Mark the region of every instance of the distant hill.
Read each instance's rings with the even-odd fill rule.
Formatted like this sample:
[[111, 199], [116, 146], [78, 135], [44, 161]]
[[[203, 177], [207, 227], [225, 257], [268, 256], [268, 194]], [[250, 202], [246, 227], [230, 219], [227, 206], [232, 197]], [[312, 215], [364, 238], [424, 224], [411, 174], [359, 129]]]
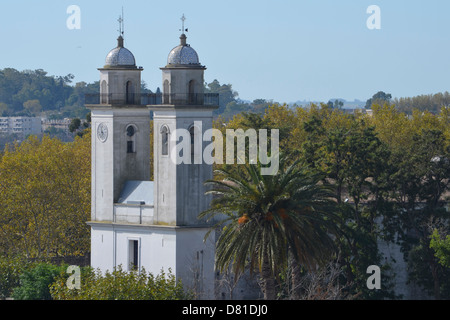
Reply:
[[[84, 94], [99, 92], [99, 82], [88, 83], [83, 82], [72, 83], [74, 76], [70, 74], [63, 76], [50, 76], [43, 69], [19, 71], [13, 68], [0, 69], [0, 116], [30, 116], [43, 115], [51, 119], [74, 118], [84, 118], [89, 112], [84, 105]], [[219, 80], [215, 80], [205, 85], [205, 92], [220, 93], [219, 109], [215, 111], [215, 116], [221, 115], [226, 118], [230, 118], [241, 112], [263, 112], [267, 106], [277, 103], [272, 100], [258, 99], [251, 101], [240, 99], [238, 92], [233, 89], [231, 84], [220, 84]], [[389, 103], [394, 103], [400, 111], [411, 114], [414, 109], [438, 113], [442, 106], [450, 106], [450, 93], [441, 93], [402, 98], [391, 99]], [[312, 103], [317, 104], [340, 101], [338, 108], [349, 109], [365, 108], [366, 102], [357, 99], [350, 101], [340, 98], [331, 98], [326, 101], [317, 101], [299, 100], [288, 104], [292, 105], [306, 106]], [[150, 92], [144, 81], [141, 85], [141, 92]]]
[[64, 76], [49, 76], [46, 71], [40, 69], [19, 71], [12, 68], [6, 68], [0, 71], [0, 116], [33, 116], [44, 113], [56, 117], [84, 117], [88, 112], [84, 105], [84, 94], [98, 92], [99, 88], [98, 82], [91, 84], [81, 82], [71, 85], [74, 76], [71, 74]]

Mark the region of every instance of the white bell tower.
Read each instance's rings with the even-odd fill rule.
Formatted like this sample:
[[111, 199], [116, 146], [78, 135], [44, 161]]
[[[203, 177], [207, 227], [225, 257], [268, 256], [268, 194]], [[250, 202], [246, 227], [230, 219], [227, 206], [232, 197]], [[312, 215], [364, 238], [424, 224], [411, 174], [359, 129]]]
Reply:
[[[186, 37], [183, 33], [180, 38], [182, 42], [170, 52], [166, 67], [162, 68], [163, 88], [163, 105], [152, 106], [154, 121], [154, 147], [155, 213], [160, 222], [182, 226], [193, 226], [204, 225], [205, 222], [197, 219], [198, 214], [209, 207], [211, 198], [205, 195], [206, 190], [203, 184], [207, 179], [212, 179], [212, 165], [202, 162], [203, 151], [206, 144], [202, 138], [205, 131], [212, 128], [212, 113], [216, 106], [207, 104], [203, 90], [205, 66], [200, 65], [197, 54], [193, 48], [186, 44]], [[174, 163], [175, 142], [177, 130], [182, 130], [189, 133], [190, 137], [191, 154], [186, 158], [190, 160], [180, 164]]]
[[[142, 237], [131, 230], [130, 226], [149, 218], [153, 209], [152, 181], [150, 183], [150, 114], [146, 105], [142, 103], [140, 91], [142, 68], [137, 67], [133, 54], [124, 47], [124, 39], [120, 34], [117, 46], [108, 53], [104, 67], [100, 68], [100, 94], [86, 97], [86, 107], [91, 110], [92, 136], [91, 213], [91, 221], [87, 224], [91, 225], [91, 265], [102, 270], [111, 270], [120, 265], [126, 269], [141, 267], [140, 246]], [[145, 188], [149, 189], [149, 197], [144, 193], [136, 198], [130, 197], [130, 190], [137, 190], [141, 192]], [[126, 234], [125, 238], [121, 239], [121, 234]]]
[[92, 127], [92, 221], [113, 221], [113, 204], [117, 202], [126, 181], [133, 180], [150, 180], [150, 169], [148, 165], [150, 157], [149, 125], [150, 117], [148, 110], [140, 101], [140, 89], [142, 68], [137, 68], [135, 62], [133, 54], [123, 46], [123, 39], [121, 35], [118, 39], [118, 46], [109, 52], [107, 56], [105, 66], [99, 69], [100, 73], [100, 94], [97, 100], [98, 104], [87, 104], [91, 111]]
[[[218, 100], [210, 100], [211, 96], [205, 95], [203, 89], [205, 67], [200, 64], [197, 53], [186, 41], [186, 36], [184, 32], [180, 37], [180, 44], [170, 51], [168, 58], [167, 65], [162, 68], [163, 94], [161, 105], [151, 105], [149, 109], [153, 110], [154, 145], [154, 215], [155, 223], [168, 226], [173, 233], [176, 244], [175, 265], [177, 275], [182, 279], [189, 279], [194, 282], [201, 279], [202, 292], [209, 293], [205, 296], [212, 298], [214, 290], [214, 261], [215, 253], [214, 232], [205, 243], [203, 238], [212, 226], [205, 221], [197, 218], [199, 214], [210, 207], [211, 197], [206, 195], [204, 182], [213, 177], [213, 171], [212, 164], [208, 164], [203, 161], [203, 151], [208, 142], [202, 140], [205, 131], [212, 128], [213, 112], [218, 106]], [[183, 133], [191, 149], [185, 157], [188, 161], [179, 164], [176, 160], [177, 154], [176, 143], [180, 140], [179, 135]]]

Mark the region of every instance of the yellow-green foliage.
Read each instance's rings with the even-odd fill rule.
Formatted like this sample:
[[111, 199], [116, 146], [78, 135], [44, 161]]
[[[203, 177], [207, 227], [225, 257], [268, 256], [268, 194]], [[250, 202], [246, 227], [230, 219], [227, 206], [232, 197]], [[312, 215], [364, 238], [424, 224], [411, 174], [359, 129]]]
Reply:
[[[441, 130], [446, 138], [446, 146], [450, 145], [450, 107], [442, 107], [439, 115], [415, 110], [410, 116], [397, 110], [394, 105], [373, 105], [373, 115], [357, 112], [353, 115], [347, 114], [338, 109], [331, 109], [326, 104], [317, 105], [313, 104], [308, 108], [298, 107], [290, 108], [286, 105], [279, 105], [275, 104], [266, 109], [262, 117], [267, 124], [268, 128], [284, 130], [289, 134], [280, 137], [280, 150], [285, 151], [300, 150], [307, 136], [303, 125], [314, 117], [321, 119], [324, 132], [339, 128], [349, 129], [356, 122], [363, 122], [363, 127], [374, 126], [379, 139], [394, 149], [412, 145], [414, 134], [419, 134], [424, 130]], [[214, 127], [224, 133], [227, 128], [233, 129], [246, 128], [244, 115], [240, 113], [227, 122], [219, 118], [214, 123]]]
[[66, 143], [44, 136], [41, 141], [36, 136], [31, 136], [20, 144], [16, 143], [12, 146], [7, 146], [0, 161], [0, 195], [1, 199], [0, 214], [0, 248], [2, 254], [25, 254], [28, 258], [74, 255], [82, 255], [89, 251], [90, 243], [89, 227], [85, 224], [90, 215], [90, 177], [91, 173], [90, 158], [90, 132], [81, 138], [77, 137], [74, 142]]

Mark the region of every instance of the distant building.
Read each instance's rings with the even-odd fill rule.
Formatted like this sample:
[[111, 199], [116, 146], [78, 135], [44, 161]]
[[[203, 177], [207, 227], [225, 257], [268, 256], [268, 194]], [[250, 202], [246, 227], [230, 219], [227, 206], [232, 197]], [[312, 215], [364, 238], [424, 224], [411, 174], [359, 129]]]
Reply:
[[343, 112], [347, 114], [355, 114], [359, 112], [359, 113], [364, 114], [368, 114], [366, 115], [371, 116], [373, 115], [373, 111], [372, 109], [358, 108], [342, 108]]
[[62, 130], [67, 133], [69, 133], [69, 126], [72, 120], [67, 118], [63, 119], [52, 119], [54, 120], [44, 119], [42, 122], [42, 127], [43, 131], [47, 131], [49, 129], [53, 127], [53, 128]]
[[24, 138], [28, 135], [38, 135], [42, 133], [42, 126], [41, 119], [36, 117], [0, 117], [0, 133], [5, 134], [16, 134], [23, 135]]

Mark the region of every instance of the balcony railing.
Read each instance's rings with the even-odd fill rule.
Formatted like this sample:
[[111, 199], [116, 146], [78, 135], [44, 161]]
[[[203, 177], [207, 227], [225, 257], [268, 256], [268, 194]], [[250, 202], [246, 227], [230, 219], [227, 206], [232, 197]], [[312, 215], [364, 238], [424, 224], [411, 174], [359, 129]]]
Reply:
[[164, 104], [173, 105], [213, 105], [218, 106], [219, 102], [219, 93], [213, 93], [176, 94], [164, 94], [160, 93], [156, 94], [152, 93], [132, 94], [85, 94], [85, 104], [90, 105], [122, 105], [126, 104], [131, 105], [160, 105]]
[[161, 97], [157, 94], [115, 94], [112, 93], [108, 94], [85, 94], [85, 104], [92, 105], [104, 104], [106, 105], [113, 104], [111, 105], [118, 104], [141, 105], [160, 104]]

